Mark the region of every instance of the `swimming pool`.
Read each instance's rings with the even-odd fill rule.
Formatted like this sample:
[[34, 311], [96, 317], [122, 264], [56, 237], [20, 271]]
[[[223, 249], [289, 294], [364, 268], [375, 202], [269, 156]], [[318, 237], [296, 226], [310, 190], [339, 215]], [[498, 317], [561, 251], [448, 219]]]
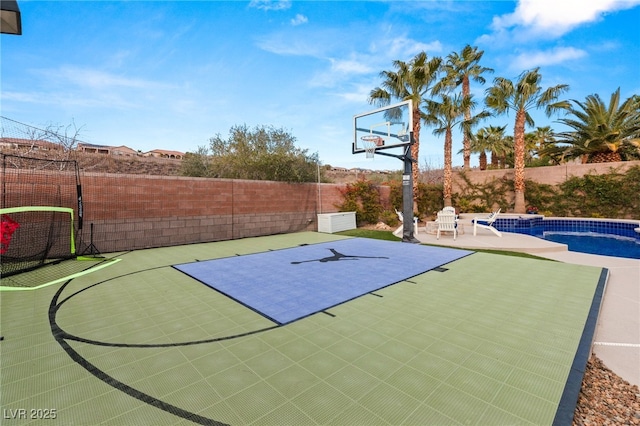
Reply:
[[627, 258], [640, 259], [640, 242], [636, 239], [607, 234], [589, 233], [574, 233], [552, 232], [544, 232], [543, 239], [568, 245], [568, 250], [586, 253]]
[[494, 225], [499, 231], [521, 233], [568, 245], [568, 250], [586, 253], [627, 258], [640, 259], [640, 234], [634, 230], [639, 226], [637, 221], [623, 220], [546, 218], [540, 215], [517, 215], [498, 218]]

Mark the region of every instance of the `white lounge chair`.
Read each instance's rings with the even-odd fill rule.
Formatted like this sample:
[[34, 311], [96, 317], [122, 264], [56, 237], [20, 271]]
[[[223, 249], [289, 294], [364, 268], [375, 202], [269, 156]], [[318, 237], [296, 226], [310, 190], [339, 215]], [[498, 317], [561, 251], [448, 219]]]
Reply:
[[454, 241], [457, 237], [457, 226], [455, 213], [440, 211], [437, 215], [437, 239], [439, 239], [441, 232], [453, 232]]
[[496, 229], [493, 225], [499, 214], [502, 209], [498, 209], [498, 210], [485, 217], [476, 217], [472, 219], [473, 227], [473, 235], [476, 236], [477, 228], [481, 228], [489, 230], [499, 237], [503, 237], [502, 236], [501, 232]]
[[400, 222], [400, 226], [394, 231], [393, 230], [393, 235], [398, 236], [396, 237], [401, 237], [403, 232], [403, 216], [402, 212], [401, 212], [396, 209], [395, 210], [395, 211], [397, 215]]
[[[393, 230], [393, 235], [397, 236], [398, 237], [402, 237], [404, 224], [403, 225], [403, 220], [404, 218], [403, 213], [394, 208], [400, 222], [400, 226], [394, 231]], [[414, 216], [414, 232], [418, 233], [418, 218]]]
[[443, 212], [453, 213], [455, 216], [455, 208], [451, 206], [447, 206], [443, 208], [442, 211]]

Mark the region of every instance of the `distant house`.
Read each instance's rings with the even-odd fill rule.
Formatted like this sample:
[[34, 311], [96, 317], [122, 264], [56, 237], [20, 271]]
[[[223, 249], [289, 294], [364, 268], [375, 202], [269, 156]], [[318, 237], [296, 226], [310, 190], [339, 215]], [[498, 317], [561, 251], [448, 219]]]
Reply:
[[143, 154], [146, 156], [161, 158], [182, 159], [184, 156], [184, 152], [166, 150], [156, 149]]
[[2, 137], [0, 140], [0, 147], [5, 148], [19, 150], [42, 151], [50, 151], [54, 150], [58, 151], [64, 148], [59, 144], [43, 140], [37, 140], [17, 138], [6, 137]]
[[109, 154], [111, 154], [111, 151], [112, 147], [108, 146], [91, 144], [85, 143], [79, 143], [76, 150], [88, 153]]
[[126, 146], [119, 146], [117, 147], [113, 147], [112, 150], [112, 155], [135, 156], [139, 155], [137, 154], [139, 153], [135, 150]]
[[135, 150], [125, 146], [119, 146], [117, 147], [111, 146], [90, 144], [86, 143], [78, 143], [78, 150], [83, 152], [90, 153], [104, 154], [118, 156], [137, 156], [138, 153]]

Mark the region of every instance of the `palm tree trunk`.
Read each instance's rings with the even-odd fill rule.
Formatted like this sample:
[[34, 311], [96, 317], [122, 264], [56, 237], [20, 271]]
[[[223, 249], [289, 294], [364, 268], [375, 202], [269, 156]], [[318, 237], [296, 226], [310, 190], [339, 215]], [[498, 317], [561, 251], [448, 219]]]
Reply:
[[481, 151], [479, 157], [479, 166], [480, 170], [486, 170], [487, 168], [487, 156], [485, 151]]
[[444, 206], [446, 207], [452, 205], [452, 138], [451, 129], [447, 128], [445, 136], [444, 151], [444, 175], [443, 184]]
[[492, 167], [496, 169], [499, 168], [499, 162], [498, 155], [496, 152], [492, 150], [490, 154], [490, 163]]
[[526, 213], [526, 206], [524, 194], [525, 190], [525, 122], [526, 114], [524, 109], [517, 110], [514, 131], [514, 184], [515, 200], [514, 213]]
[[[470, 159], [471, 153], [469, 136], [464, 132], [463, 139], [463, 153], [464, 169], [467, 170], [470, 168]], [[469, 97], [470, 93], [470, 87], [469, 78], [466, 74], [463, 78], [462, 87], [462, 94], [463, 98]], [[470, 120], [471, 116], [471, 110], [469, 106], [464, 112], [464, 117], [465, 121]]]
[[417, 198], [419, 175], [419, 167], [418, 163], [419, 151], [419, 145], [420, 143], [419, 138], [421, 126], [420, 111], [418, 107], [414, 105], [413, 118], [413, 134], [414, 142], [411, 148], [411, 156], [413, 160], [412, 167], [412, 177], [414, 205], [414, 211], [417, 211]]

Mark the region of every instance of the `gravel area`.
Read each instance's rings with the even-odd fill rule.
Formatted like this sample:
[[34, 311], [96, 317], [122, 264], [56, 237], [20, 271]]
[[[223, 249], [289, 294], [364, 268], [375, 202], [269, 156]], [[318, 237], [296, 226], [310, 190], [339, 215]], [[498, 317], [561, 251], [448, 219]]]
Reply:
[[593, 354], [587, 364], [576, 409], [574, 415], [573, 426], [640, 425], [640, 390], [638, 386], [629, 384], [606, 367], [600, 359]]

